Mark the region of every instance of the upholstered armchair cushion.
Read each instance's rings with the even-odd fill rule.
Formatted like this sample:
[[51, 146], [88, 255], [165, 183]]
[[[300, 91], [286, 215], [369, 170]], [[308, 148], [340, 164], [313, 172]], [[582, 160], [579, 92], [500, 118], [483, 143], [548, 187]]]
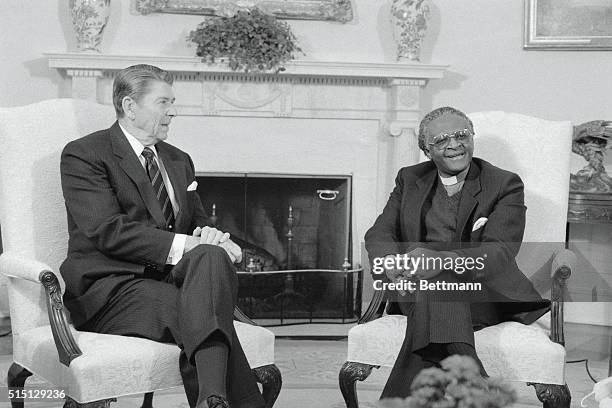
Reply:
[[[16, 362], [59, 388], [65, 389], [68, 395], [82, 403], [103, 399], [143, 393], [179, 386], [183, 383], [179, 371], [179, 349], [176, 345], [160, 343], [140, 338], [84, 332], [72, 330], [83, 355], [73, 360], [69, 367], [59, 364], [55, 345], [49, 326], [40, 326], [20, 334], [14, 342], [17, 349], [15, 354], [21, 357]], [[274, 364], [274, 334], [266, 329], [235, 321], [236, 330], [250, 365], [253, 368]]]
[[[565, 351], [564, 346], [551, 342], [546, 331], [537, 323], [529, 326], [514, 322], [505, 322], [497, 325], [485, 328], [475, 333], [476, 351], [489, 375], [502, 378], [507, 381], [515, 381], [554, 384], [564, 384], [564, 373]], [[392, 367], [397, 357], [404, 339], [406, 327], [406, 317], [399, 315], [389, 315], [354, 327], [349, 331], [347, 360], [378, 366]]]

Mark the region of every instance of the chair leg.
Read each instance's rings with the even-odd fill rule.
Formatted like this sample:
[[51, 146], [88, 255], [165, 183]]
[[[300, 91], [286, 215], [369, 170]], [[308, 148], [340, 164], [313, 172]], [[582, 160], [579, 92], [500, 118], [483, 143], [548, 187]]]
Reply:
[[570, 408], [571, 394], [567, 384], [561, 385], [534, 383], [528, 383], [528, 385], [533, 385], [535, 389], [537, 397], [543, 404], [543, 408]]
[[277, 366], [273, 364], [255, 368], [252, 370], [258, 382], [262, 384], [263, 392], [263, 396], [266, 408], [272, 408], [280, 392], [282, 385], [282, 378], [281, 373]]
[[[17, 363], [13, 363], [10, 367], [8, 371], [7, 378], [7, 386], [11, 388], [23, 388], [27, 378], [33, 374]], [[11, 401], [11, 408], [23, 408], [24, 404], [23, 402]]]
[[347, 408], [358, 408], [358, 400], [356, 390], [356, 380], [363, 381], [371, 374], [372, 368], [377, 367], [372, 365], [355, 362], [346, 361], [343, 365], [339, 373], [339, 386]]
[[141, 406], [141, 408], [153, 408], [152, 402], [153, 400], [154, 392], [151, 392], [144, 394], [144, 397], [143, 402]]
[[110, 408], [111, 402], [117, 402], [116, 398], [107, 399], [88, 403], [84, 403], [82, 404], [77, 402], [70, 397], [66, 397], [66, 401], [63, 406], [63, 408]]

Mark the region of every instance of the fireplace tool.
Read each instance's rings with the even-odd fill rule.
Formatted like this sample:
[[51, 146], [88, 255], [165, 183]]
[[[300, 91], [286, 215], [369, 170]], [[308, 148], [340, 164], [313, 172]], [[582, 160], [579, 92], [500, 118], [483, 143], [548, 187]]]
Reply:
[[[281, 302], [281, 310], [284, 300], [287, 298], [297, 298], [300, 300], [304, 301], [305, 296], [295, 291], [295, 278], [294, 273], [288, 272], [285, 277], [283, 293], [282, 292], [274, 296], [273, 299]], [[287, 242], [287, 270], [289, 271], [293, 270], [293, 240], [294, 236], [292, 228], [295, 220], [293, 214], [293, 207], [289, 205], [287, 222], [288, 230], [286, 234]]]

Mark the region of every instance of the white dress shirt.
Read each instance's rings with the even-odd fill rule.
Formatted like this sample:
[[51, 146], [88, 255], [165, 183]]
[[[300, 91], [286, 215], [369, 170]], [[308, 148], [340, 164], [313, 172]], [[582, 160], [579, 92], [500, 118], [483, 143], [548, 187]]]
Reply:
[[[175, 217], [177, 216], [179, 209], [178, 203], [175, 196], [173, 187], [168, 176], [162, 160], [158, 155], [155, 146], [147, 146], [152, 150], [154, 154], [172, 206]], [[183, 255], [187, 235], [183, 234], [175, 234], [167, 259], [166, 264], [176, 265], [179, 262]], [[141, 142], [132, 135], [120, 124], [118, 124], [125, 135], [130, 145], [139, 159], [144, 169], [146, 170], [146, 160], [142, 154], [145, 147]]]

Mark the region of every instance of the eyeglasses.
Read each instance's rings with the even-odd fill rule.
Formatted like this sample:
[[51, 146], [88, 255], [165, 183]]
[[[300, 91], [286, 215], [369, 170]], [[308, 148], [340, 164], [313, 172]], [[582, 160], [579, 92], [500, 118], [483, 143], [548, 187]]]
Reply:
[[442, 150], [448, 147], [452, 138], [453, 138], [459, 143], [463, 145], [469, 142], [474, 134], [473, 132], [466, 128], [467, 129], [459, 130], [451, 134], [443, 134], [435, 136], [429, 144], [439, 150]]

